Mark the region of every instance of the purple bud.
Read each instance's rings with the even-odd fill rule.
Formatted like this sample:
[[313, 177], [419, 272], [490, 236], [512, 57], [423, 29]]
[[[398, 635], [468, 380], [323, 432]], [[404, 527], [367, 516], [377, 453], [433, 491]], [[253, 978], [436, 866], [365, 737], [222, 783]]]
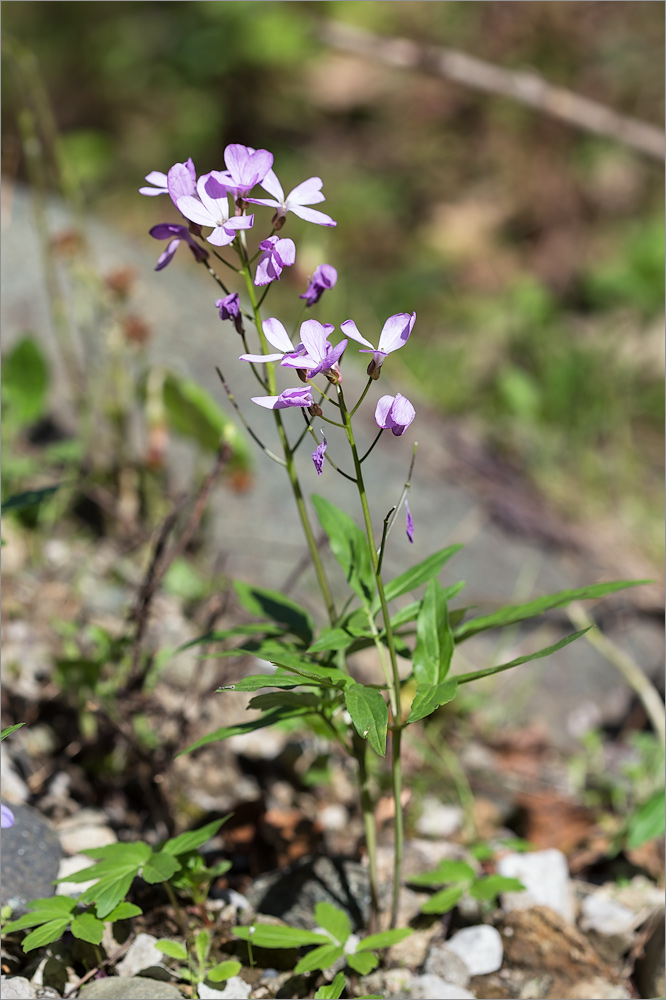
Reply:
[[415, 409], [407, 398], [398, 393], [395, 397], [388, 395], [381, 397], [376, 406], [375, 419], [378, 426], [383, 429], [390, 429], [395, 436], [401, 436], [415, 418]]
[[406, 532], [409, 542], [413, 544], [414, 538], [414, 524], [410, 509], [407, 501], [405, 499], [406, 521]]
[[318, 446], [312, 456], [316, 471], [319, 477], [322, 473], [324, 462], [324, 456], [327, 446], [327, 441], [325, 436], [322, 432], [322, 442]]
[[220, 320], [231, 320], [239, 334], [243, 334], [243, 327], [240, 309], [240, 302], [238, 293], [231, 293], [223, 299], [216, 300], [215, 305], [219, 311]]
[[305, 300], [308, 308], [318, 302], [324, 291], [328, 290], [334, 287], [337, 281], [337, 271], [333, 266], [326, 264], [321, 264], [315, 270], [312, 276], [310, 284], [305, 293], [298, 297]]

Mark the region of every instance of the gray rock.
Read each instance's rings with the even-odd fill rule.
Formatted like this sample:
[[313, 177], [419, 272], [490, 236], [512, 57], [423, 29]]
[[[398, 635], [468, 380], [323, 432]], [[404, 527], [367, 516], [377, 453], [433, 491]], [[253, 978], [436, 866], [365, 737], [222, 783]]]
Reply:
[[3, 975], [0, 978], [0, 994], [4, 1000], [35, 1000], [37, 994], [35, 988], [29, 980], [23, 977], [17, 976], [12, 977]]
[[522, 854], [517, 853], [505, 855], [498, 861], [497, 872], [502, 876], [518, 878], [526, 888], [524, 892], [506, 893], [501, 896], [502, 907], [506, 911], [517, 909], [528, 909], [538, 905], [548, 906], [569, 923], [573, 923], [575, 919], [574, 897], [566, 859], [563, 853], [555, 849], [541, 851]]
[[636, 920], [636, 916], [630, 909], [600, 893], [594, 893], [587, 896], [582, 903], [580, 925], [582, 930], [587, 931], [591, 930], [603, 936], [624, 936], [633, 930]]
[[15, 825], [3, 831], [1, 866], [2, 883], [0, 893], [2, 905], [11, 907], [13, 917], [17, 918], [26, 912], [26, 903], [34, 899], [54, 896], [55, 888], [52, 882], [57, 878], [61, 852], [58, 836], [41, 814], [28, 805], [17, 805], [12, 807], [15, 817]]
[[369, 912], [369, 888], [367, 871], [360, 863], [342, 858], [318, 856], [303, 858], [287, 868], [260, 876], [246, 892], [246, 897], [257, 913], [276, 916], [292, 926], [310, 929], [315, 927], [314, 910], [317, 903], [322, 901], [331, 902], [347, 913], [354, 930], [362, 929], [366, 924]]
[[464, 928], [455, 933], [447, 942], [447, 948], [457, 954], [464, 962], [472, 976], [489, 974], [501, 969], [503, 958], [503, 947], [501, 935], [496, 928], [485, 924]]
[[470, 980], [470, 970], [464, 958], [458, 953], [445, 945], [433, 945], [429, 950], [424, 967], [424, 973], [435, 975], [454, 985], [467, 987]]
[[156, 969], [163, 971], [164, 975], [159, 975], [158, 978], [170, 978], [164, 964], [164, 954], [154, 946], [158, 939], [152, 935], [140, 932], [130, 946], [122, 960], [116, 965], [117, 974], [124, 977], [131, 977], [150, 968], [152, 978], [152, 970]]
[[459, 985], [448, 983], [440, 977], [432, 974], [425, 974], [413, 978], [410, 984], [409, 1000], [475, 1000], [475, 995]]
[[182, 1000], [183, 995], [173, 984], [143, 977], [107, 977], [107, 978], [95, 980], [85, 985], [80, 991], [78, 995], [79, 1000]]
[[251, 986], [240, 977], [234, 976], [227, 981], [224, 989], [220, 990], [209, 987], [204, 983], [200, 983], [198, 987], [198, 994], [199, 1000], [246, 1000], [250, 997]]

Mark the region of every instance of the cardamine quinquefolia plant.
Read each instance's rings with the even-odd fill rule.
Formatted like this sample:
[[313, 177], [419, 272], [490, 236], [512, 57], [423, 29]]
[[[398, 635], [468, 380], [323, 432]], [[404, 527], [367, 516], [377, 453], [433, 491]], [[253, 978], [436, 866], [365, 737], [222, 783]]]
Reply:
[[[415, 420], [415, 407], [402, 393], [380, 395], [373, 405], [377, 434], [363, 452], [355, 435], [354, 419], [394, 352], [407, 346], [416, 325], [414, 310], [388, 316], [375, 343], [361, 333], [352, 318], [343, 322], [337, 344], [334, 325], [302, 316], [336, 287], [337, 269], [325, 262], [316, 267], [302, 298], [300, 317], [287, 328], [280, 319], [263, 313], [269, 289], [296, 260], [295, 241], [281, 234], [291, 215], [307, 223], [334, 228], [335, 220], [312, 206], [324, 201], [321, 178], [308, 178], [285, 196], [269, 151], [232, 143], [224, 152], [225, 168], [197, 176], [192, 160], [147, 175], [143, 195], [169, 197], [184, 221], [153, 226], [151, 236], [169, 241], [157, 262], [156, 271], [170, 264], [181, 243], [188, 248], [224, 294], [214, 301], [221, 320], [232, 324], [244, 347], [238, 362], [250, 365], [259, 388], [251, 403], [272, 410], [278, 446], [268, 447], [251, 428], [223, 374], [217, 370], [232, 405], [266, 456], [284, 467], [322, 598], [322, 619], [316, 625], [309, 611], [280, 593], [238, 584], [238, 599], [255, 615], [261, 609], [272, 620], [258, 623], [249, 639], [247, 625], [199, 637], [198, 642], [238, 641], [231, 651], [270, 662], [275, 672], [250, 675], [220, 689], [223, 697], [234, 691], [252, 692], [249, 707], [261, 713], [251, 720], [213, 732], [183, 751], [290, 719], [313, 723], [356, 760], [370, 881], [371, 927], [376, 926], [379, 912], [374, 807], [368, 753], [385, 757], [389, 745], [395, 832], [395, 855], [390, 926], [396, 925], [404, 841], [402, 793], [401, 742], [405, 728], [426, 718], [453, 699], [460, 686], [552, 653], [584, 634], [584, 628], [541, 650], [492, 667], [449, 676], [455, 646], [484, 631], [517, 623], [575, 600], [597, 598], [638, 581], [617, 581], [566, 591], [475, 617], [448, 606], [465, 584], [441, 585], [439, 574], [461, 545], [443, 547], [393, 579], [385, 579], [382, 564], [391, 529], [403, 510], [407, 539], [414, 541], [414, 522], [407, 502], [417, 445], [411, 454], [405, 483], [380, 525], [372, 524], [365, 465], [384, 431], [399, 439]], [[347, 479], [361, 523], [320, 495], [310, 501], [350, 590], [341, 607], [334, 597], [295, 463], [295, 454], [308, 439], [313, 440], [313, 475], [322, 476], [327, 466]], [[351, 340], [369, 359], [366, 384], [355, 402], [346, 399], [341, 366]], [[378, 672], [374, 683], [363, 683], [354, 675], [353, 653], [375, 646]], [[345, 470], [337, 453], [333, 458], [322, 423], [331, 427], [352, 460]], [[398, 656], [411, 665], [406, 676], [399, 673]], [[270, 197], [252, 196], [258, 186]], [[243, 293], [227, 285], [227, 274]], [[420, 593], [407, 603], [396, 600]], [[250, 350], [249, 336], [260, 350]]]

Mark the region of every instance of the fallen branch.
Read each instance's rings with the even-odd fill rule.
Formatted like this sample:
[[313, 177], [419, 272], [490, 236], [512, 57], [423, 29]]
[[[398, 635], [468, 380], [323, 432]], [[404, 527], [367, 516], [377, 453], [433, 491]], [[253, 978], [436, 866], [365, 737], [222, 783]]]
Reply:
[[533, 71], [506, 69], [457, 51], [430, 45], [422, 45], [403, 38], [384, 38], [354, 26], [332, 21], [323, 21], [316, 30], [320, 39], [330, 47], [399, 68], [421, 70], [485, 92], [503, 95], [583, 130], [608, 137], [652, 158], [663, 161], [666, 157], [666, 135], [661, 129], [632, 117], [619, 114], [606, 106], [561, 87], [552, 85]]

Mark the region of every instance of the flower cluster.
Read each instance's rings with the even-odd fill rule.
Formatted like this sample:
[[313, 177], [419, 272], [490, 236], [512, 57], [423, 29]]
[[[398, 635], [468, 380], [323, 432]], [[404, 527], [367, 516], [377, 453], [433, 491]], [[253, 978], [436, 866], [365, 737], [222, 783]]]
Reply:
[[[237, 251], [245, 274], [256, 259], [252, 284], [262, 288], [280, 279], [284, 269], [295, 265], [296, 247], [293, 240], [279, 235], [289, 213], [306, 222], [331, 228], [337, 224], [330, 216], [310, 206], [323, 202], [322, 179], [313, 176], [299, 184], [287, 196], [273, 169], [273, 156], [269, 151], [231, 143], [224, 152], [225, 169], [211, 171], [198, 177], [192, 159], [173, 165], [166, 174], [154, 170], [145, 177], [150, 186], [140, 188], [140, 193], [149, 196], [167, 194], [183, 218], [185, 223], [164, 222], [153, 227], [149, 233], [155, 238], [170, 240], [157, 262], [156, 271], [168, 266], [181, 242], [188, 246], [196, 260], [210, 268], [210, 253], [220, 257], [219, 248], [231, 247]], [[406, 344], [414, 328], [416, 313], [400, 313], [390, 316], [384, 324], [376, 346], [363, 336], [351, 318], [341, 324], [342, 339], [335, 345], [330, 339], [335, 326], [309, 318], [300, 324], [299, 341], [295, 346], [283, 324], [273, 316], [260, 323], [255, 302], [253, 319], [261, 326], [262, 342], [276, 349], [274, 353], [247, 353], [241, 303], [237, 292], [230, 292], [215, 302], [221, 319], [231, 321], [242, 338], [246, 351], [239, 359], [254, 364], [279, 363], [279, 367], [295, 371], [303, 385], [251, 398], [256, 405], [275, 410], [294, 408], [307, 409], [311, 415], [322, 415], [321, 404], [326, 394], [311, 381], [320, 374], [335, 386], [343, 382], [339, 363], [351, 339], [361, 345], [360, 352], [372, 355], [366, 372], [371, 380], [379, 379], [386, 358]], [[414, 407], [404, 395], [383, 395], [376, 404], [375, 421], [380, 430], [390, 430], [394, 436], [401, 436], [416, 417]], [[323, 294], [335, 287], [338, 275], [334, 267], [324, 262], [315, 268], [306, 291], [300, 295], [307, 309], [319, 302]], [[274, 209], [271, 232], [259, 241], [257, 253], [252, 258], [246, 247], [247, 233], [255, 227], [255, 215], [249, 213], [249, 205]], [[322, 474], [327, 443], [324, 435], [313, 455], [316, 472]], [[259, 185], [270, 197], [254, 197], [253, 189]], [[275, 382], [258, 376], [267, 389]], [[408, 514], [408, 536], [413, 528]], [[201, 242], [202, 239], [213, 248], [211, 252]]]

